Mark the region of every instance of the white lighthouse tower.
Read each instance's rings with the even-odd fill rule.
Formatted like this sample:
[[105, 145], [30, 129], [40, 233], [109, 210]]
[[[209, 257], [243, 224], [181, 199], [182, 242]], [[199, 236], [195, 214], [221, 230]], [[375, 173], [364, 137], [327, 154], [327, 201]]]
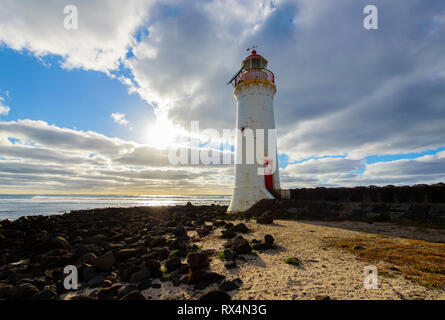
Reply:
[[[236, 153], [243, 160], [235, 162], [235, 181], [228, 213], [243, 212], [262, 199], [275, 199], [274, 195], [279, 193], [280, 188], [276, 144], [276, 136], [273, 135], [274, 142], [267, 138], [270, 129], [275, 129], [274, 111], [273, 102], [276, 91], [274, 74], [267, 69], [268, 61], [254, 50], [251, 55], [244, 59], [241, 70], [234, 76], [230, 82], [234, 87], [234, 95], [237, 102], [236, 109], [237, 114], [236, 119], [237, 134]], [[252, 149], [248, 148], [247, 133], [253, 136], [255, 143], [264, 141], [264, 157], [262, 161], [255, 156], [255, 163], [247, 163], [247, 155]], [[257, 129], [264, 129], [264, 140], [259, 137]]]

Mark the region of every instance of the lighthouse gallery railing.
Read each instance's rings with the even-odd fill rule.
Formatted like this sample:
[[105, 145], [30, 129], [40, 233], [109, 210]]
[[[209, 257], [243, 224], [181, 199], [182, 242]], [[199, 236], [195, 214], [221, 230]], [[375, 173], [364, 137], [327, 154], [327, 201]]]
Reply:
[[260, 68], [256, 69], [251, 69], [243, 71], [235, 78], [235, 86], [245, 81], [254, 80], [266, 80], [271, 82], [274, 83], [274, 74], [270, 71], [266, 69], [263, 69]]

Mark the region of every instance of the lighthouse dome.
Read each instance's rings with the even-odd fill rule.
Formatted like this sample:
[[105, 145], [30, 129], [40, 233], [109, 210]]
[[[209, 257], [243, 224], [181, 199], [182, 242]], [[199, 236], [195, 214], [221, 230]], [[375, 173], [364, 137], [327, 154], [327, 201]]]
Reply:
[[243, 60], [242, 65], [242, 66], [244, 70], [255, 69], [263, 69], [267, 68], [268, 61], [262, 56], [258, 54], [255, 50], [253, 50], [251, 55], [250, 55]]

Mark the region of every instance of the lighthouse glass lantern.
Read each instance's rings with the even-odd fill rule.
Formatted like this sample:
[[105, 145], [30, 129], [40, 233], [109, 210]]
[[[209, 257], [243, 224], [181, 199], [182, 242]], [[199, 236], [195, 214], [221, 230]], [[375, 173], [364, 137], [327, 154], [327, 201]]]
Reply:
[[[276, 144], [276, 138], [273, 134], [274, 144], [268, 138], [268, 131], [275, 129], [274, 110], [273, 102], [276, 91], [275, 78], [273, 73], [267, 69], [268, 61], [254, 50], [241, 64], [241, 70], [234, 76], [230, 82], [234, 87], [234, 94], [236, 101], [236, 122], [237, 132], [235, 152], [243, 160], [235, 162], [235, 179], [231, 202], [227, 212], [234, 213], [246, 211], [259, 201], [263, 199], [274, 199], [280, 188]], [[244, 136], [248, 130], [252, 134], [256, 150], [257, 141], [264, 141], [264, 158], [259, 161], [254, 154], [255, 163], [248, 163], [246, 153], [252, 149], [247, 149], [247, 140]], [[259, 139], [257, 129], [264, 129], [264, 139]]]

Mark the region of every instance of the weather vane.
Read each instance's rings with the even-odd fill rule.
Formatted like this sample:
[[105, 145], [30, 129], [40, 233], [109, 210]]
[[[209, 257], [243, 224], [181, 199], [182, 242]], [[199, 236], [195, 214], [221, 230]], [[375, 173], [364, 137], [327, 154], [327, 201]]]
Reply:
[[258, 46], [258, 45], [253, 45], [251, 48], [247, 48], [246, 52], [247, 51], [253, 50], [259, 47]]

